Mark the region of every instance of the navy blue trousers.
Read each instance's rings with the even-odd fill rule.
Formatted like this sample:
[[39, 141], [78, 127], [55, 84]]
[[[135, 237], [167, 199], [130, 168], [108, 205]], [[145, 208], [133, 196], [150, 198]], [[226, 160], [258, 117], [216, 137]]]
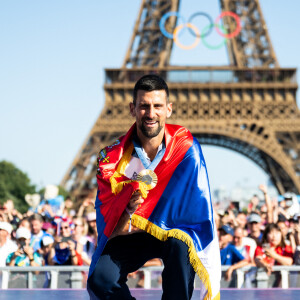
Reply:
[[189, 261], [188, 252], [188, 246], [181, 241], [174, 238], [170, 238], [163, 242], [144, 232], [122, 236], [118, 236], [108, 241], [102, 254], [98, 261], [94, 270], [88, 280], [88, 289], [90, 293], [91, 299], [110, 300], [133, 300], [126, 282], [128, 273], [134, 272], [143, 266], [149, 260], [155, 258], [161, 258], [164, 264], [164, 268], [162, 275], [163, 300], [172, 300], [176, 299], [183, 300], [187, 300], [191, 299], [194, 287], [194, 283], [195, 273]]

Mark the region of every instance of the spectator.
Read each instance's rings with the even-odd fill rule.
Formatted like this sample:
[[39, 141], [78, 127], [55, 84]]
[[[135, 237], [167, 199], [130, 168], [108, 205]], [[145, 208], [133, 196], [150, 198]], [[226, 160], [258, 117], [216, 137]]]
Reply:
[[248, 219], [248, 221], [250, 232], [248, 236], [249, 237], [255, 240], [258, 245], [261, 242], [263, 234], [261, 231], [261, 217], [256, 213], [251, 213]]
[[80, 253], [76, 251], [76, 242], [72, 239], [71, 234], [71, 230], [70, 223], [64, 219], [60, 224], [60, 229], [61, 235], [57, 235], [54, 242], [53, 246], [50, 251], [49, 257], [48, 259], [49, 265], [82, 265], [82, 259]]
[[95, 245], [96, 248], [97, 244], [97, 231], [96, 216], [96, 212], [91, 212], [87, 214], [88, 230], [88, 236]]
[[6, 266], [6, 260], [9, 254], [16, 251], [18, 247], [17, 248], [17, 244], [10, 239], [10, 235], [12, 231], [12, 225], [7, 222], [0, 222], [0, 267], [2, 267]]
[[79, 208], [77, 215], [78, 217], [82, 217], [83, 216], [85, 211], [88, 211], [88, 208], [94, 209], [94, 197], [88, 196], [90, 197], [88, 197], [84, 200]]
[[43, 265], [49, 265], [49, 260], [48, 260], [51, 248], [52, 248], [54, 241], [53, 237], [49, 236], [44, 236], [41, 241], [41, 245], [39, 251], [39, 252], [43, 257]]
[[20, 227], [16, 232], [16, 236], [18, 248], [18, 249], [14, 252], [7, 256], [6, 264], [10, 266], [41, 266], [42, 264], [42, 256], [31, 247], [30, 246], [30, 239], [31, 235], [29, 230], [23, 227]]
[[271, 199], [268, 193], [268, 191], [266, 185], [260, 183], [259, 188], [263, 193], [265, 202], [265, 205], [262, 206], [260, 211], [263, 221], [263, 225], [265, 225], [269, 223], [273, 223], [274, 222], [273, 215], [273, 208]]
[[[74, 228], [72, 236], [73, 240], [77, 242], [77, 245], [80, 245], [82, 249], [82, 253], [81, 254], [83, 262], [86, 265], [90, 265], [92, 256], [95, 250], [95, 245], [92, 239], [88, 236], [87, 237], [88, 226], [86, 222], [83, 218], [79, 217], [74, 217], [73, 222]], [[76, 246], [76, 250], [78, 250], [77, 248]]]
[[219, 230], [219, 241], [221, 260], [221, 264], [224, 265], [228, 265], [230, 266], [228, 270], [226, 271], [225, 278], [228, 282], [229, 281], [231, 280], [232, 272], [237, 269], [247, 265], [248, 263], [246, 259], [240, 253], [231, 243], [233, 238], [234, 232], [233, 228], [232, 228], [228, 225], [223, 225]]
[[26, 217], [24, 218], [20, 221], [20, 222], [18, 226], [18, 228], [23, 227], [29, 229], [27, 230], [31, 230], [31, 226], [28, 218]]
[[257, 266], [265, 268], [269, 276], [271, 274], [273, 265], [292, 265], [293, 261], [293, 255], [292, 248], [284, 243], [284, 239], [279, 227], [276, 224], [272, 223], [268, 224], [263, 235], [262, 242], [261, 246], [257, 246], [255, 253], [255, 262]]
[[247, 221], [247, 215], [243, 212], [239, 212], [237, 215], [236, 219], [237, 223], [237, 226], [241, 227], [243, 230], [246, 229]]
[[291, 246], [293, 253], [294, 253], [296, 249], [296, 245], [295, 238], [293, 233], [293, 229], [290, 229], [288, 225], [287, 226], [288, 222], [286, 219], [283, 215], [280, 215], [278, 220], [277, 225], [281, 231], [282, 235], [284, 239], [285, 244]]
[[258, 209], [259, 199], [257, 195], [253, 195], [253, 197], [251, 199], [247, 209], [248, 214], [254, 213], [258, 213], [259, 210]]
[[63, 215], [65, 217], [69, 218], [73, 217], [76, 213], [74, 209], [73, 208], [73, 202], [70, 197], [67, 197], [64, 202]]
[[30, 245], [33, 247], [34, 251], [36, 251], [40, 248], [40, 244], [43, 237], [50, 234], [45, 233], [42, 229], [43, 223], [44, 222], [42, 216], [39, 214], [35, 213], [29, 219], [31, 227], [31, 233], [32, 233]]
[[244, 236], [244, 232], [242, 227], [236, 227], [234, 231], [233, 244], [240, 253], [250, 264], [254, 264], [254, 255], [256, 247], [257, 246], [255, 241], [251, 238], [247, 237]]
[[289, 219], [294, 216], [294, 215], [299, 213], [299, 203], [296, 195], [292, 193], [286, 193], [283, 195], [283, 199], [280, 203], [279, 212], [279, 216], [282, 215], [287, 219]]
[[[44, 236], [41, 241], [41, 246], [39, 250], [39, 252], [43, 257], [43, 265], [49, 265], [49, 258], [50, 252], [54, 242], [54, 239], [50, 236]], [[49, 272], [45, 272], [45, 281], [43, 287], [44, 288], [49, 288], [51, 283], [51, 273]]]

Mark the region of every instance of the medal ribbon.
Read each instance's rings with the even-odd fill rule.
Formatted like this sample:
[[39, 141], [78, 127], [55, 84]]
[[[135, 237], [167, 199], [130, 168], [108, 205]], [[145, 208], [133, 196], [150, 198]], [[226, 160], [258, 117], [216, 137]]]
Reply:
[[139, 142], [134, 139], [133, 138], [133, 142], [135, 150], [145, 169], [149, 169], [153, 171], [154, 171], [157, 166], [163, 157], [166, 150], [166, 148], [164, 142], [162, 142], [162, 148], [156, 155], [153, 161], [152, 162], [148, 160]]

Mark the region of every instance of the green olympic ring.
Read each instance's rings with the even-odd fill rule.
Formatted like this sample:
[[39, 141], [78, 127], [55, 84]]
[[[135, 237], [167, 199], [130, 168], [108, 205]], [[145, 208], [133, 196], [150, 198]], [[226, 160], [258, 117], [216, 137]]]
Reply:
[[[187, 50], [194, 48], [199, 42], [199, 38], [201, 37], [205, 46], [210, 49], [215, 50], [221, 48], [225, 44], [227, 40], [233, 38], [239, 34], [241, 30], [241, 26], [240, 17], [236, 14], [230, 11], [226, 11], [221, 13], [217, 18], [215, 24], [212, 23], [210, 16], [205, 13], [201, 12], [194, 14], [190, 17], [189, 21], [194, 17], [198, 15], [202, 15], [208, 18], [210, 24], [206, 26], [201, 32], [201, 34], [197, 34], [197, 29], [189, 22], [186, 23], [185, 24], [184, 18], [178, 13], [180, 12], [168, 12], [163, 15], [160, 21], [159, 26], [161, 31], [164, 36], [170, 39], [173, 39], [176, 45], [181, 48]], [[187, 46], [181, 44], [178, 40], [178, 32], [187, 26], [189, 30], [196, 38], [195, 42], [191, 45]], [[227, 30], [221, 25], [218, 25], [218, 23], [224, 16], [228, 16], [234, 18], [236, 22], [236, 28], [233, 33], [228, 34]], [[210, 32], [213, 27], [215, 28], [218, 34], [225, 38], [220, 44], [216, 45], [209, 45], [205, 39]], [[171, 16], [175, 16], [182, 19], [184, 22], [183, 24], [176, 26], [173, 33], [166, 31], [165, 26], [166, 20]]]
[[[224, 40], [219, 44], [214, 46], [207, 43], [206, 39], [202, 34], [202, 40], [204, 45], [208, 48], [214, 50], [216, 50], [222, 47], [226, 43], [227, 39], [224, 35]], [[222, 30], [225, 36], [227, 34], [227, 30], [222, 26], [218, 24], [213, 24], [213, 26], [209, 24], [202, 30], [201, 34], [205, 33], [209, 28], [207, 27], [216, 27]]]

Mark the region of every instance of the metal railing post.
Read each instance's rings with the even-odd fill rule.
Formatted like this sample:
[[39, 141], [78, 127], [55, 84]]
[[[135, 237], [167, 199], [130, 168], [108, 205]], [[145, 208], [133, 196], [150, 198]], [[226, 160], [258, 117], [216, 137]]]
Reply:
[[71, 274], [71, 288], [79, 289], [82, 288], [82, 282], [83, 278], [82, 273], [77, 271], [73, 271]]
[[52, 270], [50, 271], [51, 275], [50, 289], [57, 289], [58, 281], [58, 271], [54, 270]]
[[3, 270], [2, 273], [2, 284], [1, 288], [4, 289], [8, 289], [8, 285], [10, 272], [5, 270]]
[[257, 284], [257, 288], [268, 288], [268, 283], [269, 277], [266, 272], [265, 269], [261, 268], [258, 268], [256, 278]]
[[237, 278], [237, 288], [240, 288], [238, 289], [242, 288], [242, 287], [244, 283], [244, 271], [242, 269], [238, 269], [236, 270]]
[[149, 270], [144, 269], [144, 288], [147, 289], [151, 289], [151, 271]]
[[288, 289], [289, 287], [289, 272], [286, 270], [281, 270], [281, 278], [282, 288], [284, 289]]
[[33, 273], [32, 272], [28, 272], [28, 281], [27, 285], [29, 289], [32, 289], [33, 287]]

